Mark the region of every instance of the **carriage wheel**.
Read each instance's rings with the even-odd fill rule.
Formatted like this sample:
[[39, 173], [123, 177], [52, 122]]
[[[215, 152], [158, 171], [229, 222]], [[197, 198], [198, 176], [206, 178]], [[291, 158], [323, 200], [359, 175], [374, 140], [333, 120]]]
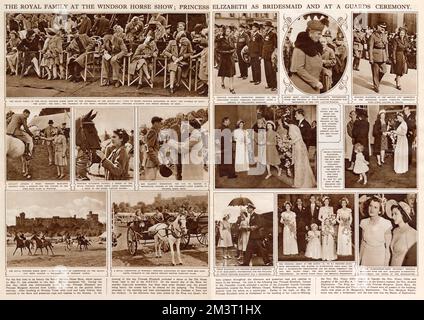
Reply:
[[137, 252], [137, 236], [135, 232], [132, 228], [128, 228], [127, 233], [127, 245], [129, 253], [134, 256]]
[[188, 246], [190, 241], [190, 237], [191, 237], [190, 233], [188, 233], [184, 235], [181, 238], [181, 244], [183, 249], [186, 249]]
[[208, 232], [204, 233], [197, 234], [197, 238], [199, 242], [200, 243], [205, 246], [208, 246]]

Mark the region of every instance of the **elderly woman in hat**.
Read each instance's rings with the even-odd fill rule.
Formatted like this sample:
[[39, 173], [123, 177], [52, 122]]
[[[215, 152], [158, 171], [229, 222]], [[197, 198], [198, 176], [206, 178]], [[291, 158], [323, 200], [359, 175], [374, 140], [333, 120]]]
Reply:
[[405, 256], [408, 251], [417, 241], [417, 231], [408, 224], [412, 220], [411, 213], [411, 207], [403, 201], [398, 202], [394, 200], [389, 200], [386, 204], [386, 213], [388, 217], [392, 220], [396, 227], [394, 229], [392, 233], [393, 235], [390, 245], [391, 255], [390, 266], [402, 266]]
[[407, 55], [411, 49], [411, 44], [408, 38], [407, 31], [405, 27], [400, 27], [392, 43], [392, 59], [393, 59], [391, 67], [391, 73], [396, 75], [395, 80], [397, 89], [401, 90], [400, 80], [403, 75], [407, 73], [408, 69], [407, 59]]
[[231, 29], [227, 26], [222, 25], [221, 29], [221, 33], [216, 40], [216, 51], [219, 56], [219, 60], [218, 77], [221, 77], [221, 88], [225, 90], [225, 78], [229, 78], [229, 91], [233, 94], [235, 94], [234, 87], [233, 89], [234, 76], [236, 72], [235, 68], [234, 53], [236, 49], [232, 35]]
[[295, 47], [293, 51], [290, 69], [291, 75], [290, 77], [294, 85], [301, 91], [305, 93], [315, 94], [319, 94], [323, 86], [320, 80], [321, 73], [323, 68], [323, 60], [322, 58], [323, 48], [320, 42], [319, 42], [325, 25], [323, 20], [310, 20], [307, 24], [307, 30], [298, 34], [295, 43]]
[[6, 58], [7, 64], [12, 75], [15, 74], [17, 75], [17, 65], [18, 53], [19, 55], [17, 48], [21, 40], [20, 40], [17, 32], [12, 30], [9, 34], [9, 40], [6, 45], [7, 55], [6, 53]]
[[218, 247], [221, 247], [223, 250], [223, 259], [230, 259], [231, 257], [229, 253], [228, 252], [229, 249], [233, 247], [233, 244], [231, 232], [231, 224], [229, 221], [230, 216], [227, 212], [223, 217], [221, 221], [219, 223], [219, 238]]
[[383, 109], [379, 111], [379, 112], [376, 120], [373, 127], [373, 135], [374, 139], [373, 150], [377, 157], [377, 161], [378, 167], [385, 163], [385, 153], [388, 148], [388, 142], [387, 137], [388, 125], [386, 119], [386, 111]]
[[280, 166], [281, 164], [281, 160], [278, 153], [277, 146], [277, 136], [275, 123], [270, 120], [266, 122], [266, 127], [267, 131], [266, 136], [266, 163], [267, 175], [264, 179], [268, 179], [272, 176], [271, 171], [271, 165], [277, 169], [277, 175], [281, 177], [282, 170]]

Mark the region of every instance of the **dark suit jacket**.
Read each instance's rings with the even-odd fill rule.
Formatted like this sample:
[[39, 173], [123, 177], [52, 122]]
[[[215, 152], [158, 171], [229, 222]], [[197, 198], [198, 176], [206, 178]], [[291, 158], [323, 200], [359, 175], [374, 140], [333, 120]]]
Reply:
[[261, 57], [262, 53], [263, 45], [263, 38], [262, 36], [259, 32], [255, 34], [252, 34], [248, 47], [249, 56], [252, 58], [255, 57]]
[[263, 222], [261, 216], [257, 214], [254, 212], [250, 217], [250, 221], [249, 223], [250, 227], [256, 226], [255, 227], [257, 228], [252, 229], [250, 232], [250, 234], [249, 239], [256, 240], [262, 240], [263, 238], [263, 229], [264, 227]]
[[264, 38], [262, 51], [262, 55], [263, 59], [267, 60], [271, 60], [272, 55], [274, 51], [277, 47], [277, 36], [275, 32], [271, 31], [265, 35]]
[[407, 125], [408, 130], [407, 135], [408, 139], [414, 138], [415, 137], [416, 125], [416, 119], [415, 114], [412, 113], [408, 116], [405, 115], [405, 121]]
[[302, 137], [304, 142], [307, 147], [311, 145], [311, 127], [309, 123], [306, 119], [304, 119], [300, 122], [298, 122], [298, 126], [301, 132]]
[[311, 205], [307, 206], [306, 209], [305, 218], [306, 224], [309, 228], [310, 226], [310, 225], [314, 223], [318, 224], [319, 220], [318, 221], [319, 207], [315, 204], [314, 210], [312, 210]]
[[303, 205], [301, 209], [299, 209], [297, 205], [295, 205], [292, 210], [296, 213], [296, 228], [298, 233], [306, 233], [307, 219], [307, 214], [306, 209]]
[[364, 147], [366, 149], [368, 148], [369, 142], [368, 133], [369, 135], [369, 122], [363, 119], [361, 120], [356, 120], [353, 125], [352, 132], [353, 144], [357, 143], [361, 143]]

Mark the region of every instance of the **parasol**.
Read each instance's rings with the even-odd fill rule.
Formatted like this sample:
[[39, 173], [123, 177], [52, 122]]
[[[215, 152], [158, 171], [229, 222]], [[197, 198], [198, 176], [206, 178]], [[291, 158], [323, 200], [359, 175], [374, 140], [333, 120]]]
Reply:
[[249, 198], [243, 197], [240, 196], [240, 197], [232, 199], [228, 205], [229, 206], [247, 206], [249, 204], [253, 204], [253, 203]]

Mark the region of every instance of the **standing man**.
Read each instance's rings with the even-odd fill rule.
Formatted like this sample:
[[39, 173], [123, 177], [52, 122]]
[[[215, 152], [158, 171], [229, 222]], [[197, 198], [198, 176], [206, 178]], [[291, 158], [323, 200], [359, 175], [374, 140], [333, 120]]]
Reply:
[[405, 105], [403, 111], [405, 115], [405, 121], [407, 125], [407, 129], [408, 151], [408, 164], [411, 165], [412, 161], [413, 148], [414, 150], [415, 148], [416, 128], [416, 119], [415, 115], [411, 113], [410, 108], [409, 106]]
[[272, 264], [264, 247], [263, 246], [263, 242], [264, 238], [263, 233], [264, 226], [261, 218], [255, 211], [256, 207], [250, 202], [247, 206], [247, 210], [249, 218], [249, 225], [248, 229], [250, 232], [249, 239], [247, 244], [246, 251], [243, 261], [241, 265], [245, 266], [249, 266], [252, 257], [254, 253], [258, 256], [262, 257], [265, 266], [269, 266]]
[[277, 82], [276, 69], [273, 63], [273, 57], [275, 54], [277, 46], [277, 36], [273, 29], [272, 21], [267, 20], [264, 25], [264, 29], [265, 33], [263, 43], [262, 53], [262, 57], [264, 62], [265, 73], [267, 84], [266, 89], [271, 89], [271, 91], [277, 91]]
[[[357, 110], [356, 115], [357, 113], [357, 120], [354, 122], [352, 130], [352, 137], [353, 145], [360, 142], [364, 148], [364, 152], [363, 152], [365, 160], [369, 162], [369, 124], [365, 110]], [[356, 154], [357, 153], [353, 152], [352, 163], [356, 162]]]
[[48, 156], [49, 166], [52, 166], [54, 163], [54, 158], [53, 139], [52, 139], [56, 134], [56, 128], [52, 125], [54, 124], [53, 120], [50, 119], [48, 122], [48, 127], [44, 128], [45, 138], [46, 138], [45, 143], [47, 147]]
[[387, 67], [386, 63], [388, 59], [388, 43], [387, 34], [385, 34], [386, 23], [382, 22], [377, 25], [377, 29], [371, 35], [369, 41], [369, 60], [371, 67], [373, 82], [373, 88], [376, 93], [379, 93], [379, 89], [380, 83], [384, 75], [387, 71]]
[[159, 168], [160, 164], [159, 160], [158, 155], [160, 148], [159, 139], [159, 135], [162, 125], [162, 118], [154, 116], [151, 121], [152, 126], [148, 132], [146, 140], [147, 150], [147, 160], [145, 166], [145, 180], [156, 180], [157, 172]]
[[220, 130], [216, 130], [215, 138], [215, 142], [218, 148], [220, 148], [220, 159], [217, 159], [219, 177], [225, 177], [225, 176], [229, 179], [233, 179], [237, 177], [235, 173], [235, 162], [233, 150], [233, 142], [232, 144], [233, 137], [232, 132], [230, 128], [231, 121], [227, 116], [222, 119]]
[[263, 38], [259, 31], [260, 27], [258, 23], [254, 22], [252, 26], [252, 34], [251, 39], [248, 46], [251, 65], [252, 79], [253, 80], [249, 81], [255, 85], [259, 85], [261, 82], [261, 58], [263, 46]]
[[311, 126], [307, 120], [305, 118], [303, 109], [297, 109], [295, 112], [295, 118], [297, 122], [297, 126], [298, 126], [301, 132], [302, 138], [307, 148], [309, 148], [310, 144], [311, 136]]
[[296, 227], [297, 239], [299, 251], [300, 254], [304, 254], [306, 250], [306, 241], [307, 223], [308, 219], [307, 212], [305, 206], [304, 206], [301, 198], [296, 199], [296, 204], [293, 209], [296, 215]]
[[309, 226], [314, 223], [317, 224], [319, 223], [318, 217], [319, 211], [319, 207], [316, 201], [316, 199], [315, 195], [311, 195], [309, 201], [309, 205], [306, 210], [306, 215], [304, 216], [309, 217], [305, 220], [307, 221], [307, 226]]
[[242, 23], [239, 27], [239, 34], [237, 38], [237, 42], [236, 51], [238, 59], [238, 64], [240, 72], [239, 78], [242, 78], [244, 81], [248, 76], [248, 64], [244, 61], [242, 51], [243, 48], [249, 45], [250, 39], [249, 35], [246, 31], [246, 25]]
[[361, 29], [355, 28], [353, 34], [353, 51], [354, 55], [353, 62], [353, 70], [359, 71], [359, 65], [362, 58], [363, 50], [364, 50], [365, 38], [365, 33], [360, 30]]
[[[24, 155], [27, 160], [30, 160], [32, 156], [31, 151], [33, 148], [33, 135], [29, 128], [28, 129], [27, 120], [31, 112], [27, 109], [25, 109], [22, 114], [14, 114], [10, 117], [10, 121], [7, 125], [6, 134], [14, 137], [19, 139], [24, 143], [25, 147]], [[23, 127], [23, 130], [20, 128]]]

